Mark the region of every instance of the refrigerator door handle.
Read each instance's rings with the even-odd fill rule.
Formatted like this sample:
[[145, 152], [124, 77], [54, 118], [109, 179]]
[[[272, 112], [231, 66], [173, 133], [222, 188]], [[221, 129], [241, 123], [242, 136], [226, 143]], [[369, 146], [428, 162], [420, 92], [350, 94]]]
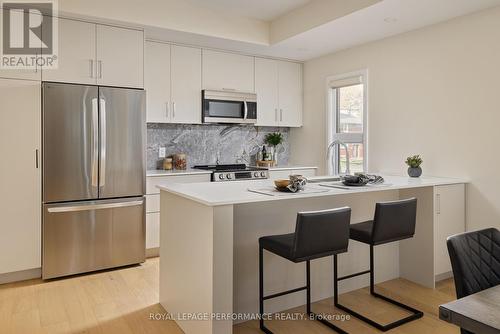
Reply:
[[97, 210], [106, 209], [119, 208], [137, 206], [143, 205], [144, 201], [142, 200], [137, 200], [135, 201], [131, 201], [111, 203], [95, 204], [85, 204], [69, 206], [51, 207], [46, 210], [50, 213], [58, 213], [71, 212], [84, 211]]
[[93, 188], [98, 186], [98, 161], [99, 141], [98, 110], [97, 97], [92, 100], [92, 151], [91, 164], [92, 174], [91, 179]]
[[106, 103], [105, 99], [101, 98], [100, 101], [100, 156], [100, 160], [99, 165], [100, 163], [99, 178], [99, 187], [105, 186], [106, 178]]

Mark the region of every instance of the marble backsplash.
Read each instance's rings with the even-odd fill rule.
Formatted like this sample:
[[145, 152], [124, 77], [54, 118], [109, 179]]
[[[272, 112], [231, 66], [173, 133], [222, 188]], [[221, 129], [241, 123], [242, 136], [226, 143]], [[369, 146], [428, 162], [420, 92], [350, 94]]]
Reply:
[[255, 164], [255, 156], [264, 143], [265, 135], [272, 132], [282, 132], [285, 141], [278, 147], [278, 165], [287, 165], [290, 153], [289, 140], [289, 128], [258, 127], [243, 125], [187, 125], [147, 123], [147, 169], [151, 170], [161, 168], [162, 161], [159, 157], [159, 147], [165, 147], [167, 156], [177, 153], [186, 153], [188, 168], [198, 164], [214, 164], [219, 156], [219, 163], [238, 163]]

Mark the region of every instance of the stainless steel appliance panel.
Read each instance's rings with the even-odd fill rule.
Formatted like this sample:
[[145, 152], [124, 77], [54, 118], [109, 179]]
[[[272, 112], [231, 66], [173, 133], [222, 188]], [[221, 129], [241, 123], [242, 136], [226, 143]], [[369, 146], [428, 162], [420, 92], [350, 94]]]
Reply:
[[42, 87], [43, 91], [43, 203], [51, 202], [85, 200], [97, 198], [98, 194], [98, 93], [97, 87], [79, 85], [44, 83]]
[[246, 124], [254, 124], [257, 120], [257, 95], [253, 93], [246, 93], [234, 91], [224, 91], [202, 90], [202, 118], [204, 123], [223, 123]]
[[99, 176], [99, 198], [111, 198], [144, 195], [145, 189], [145, 94], [142, 90], [104, 87], [99, 87], [99, 99], [100, 149]]
[[75, 202], [60, 204], [44, 204], [43, 209], [43, 227], [42, 278], [46, 279], [137, 263], [145, 261], [145, 212], [144, 197], [126, 199]]

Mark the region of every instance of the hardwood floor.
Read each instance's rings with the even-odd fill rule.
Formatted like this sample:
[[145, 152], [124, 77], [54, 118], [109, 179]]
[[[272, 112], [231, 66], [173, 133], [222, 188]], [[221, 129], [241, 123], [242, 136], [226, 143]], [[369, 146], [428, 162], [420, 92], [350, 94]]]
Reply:
[[[56, 333], [89, 333], [116, 334], [141, 333], [154, 334], [159, 333], [172, 334], [183, 333], [173, 321], [165, 320], [150, 320], [150, 314], [165, 314], [164, 310], [158, 302], [159, 258], [149, 259], [144, 265], [45, 282], [39, 279], [10, 284], [0, 285], [0, 333], [30, 334], [35, 333], [51, 334]], [[397, 279], [377, 285], [377, 291], [400, 300], [424, 311], [424, 318], [391, 331], [390, 333], [413, 334], [435, 334], [460, 333], [457, 328], [438, 319], [438, 305], [455, 299], [453, 280], [441, 281], [435, 290], [424, 288], [403, 279]], [[391, 306], [369, 297], [368, 289], [362, 289], [341, 296], [341, 302], [380, 321], [391, 321], [405, 313]], [[319, 323], [307, 320], [285, 321], [274, 320], [267, 322], [269, 328], [279, 333], [305, 333], [318, 334], [334, 333]], [[367, 334], [380, 332], [351, 317], [351, 320], [335, 323], [340, 327], [351, 333]], [[235, 326], [234, 334], [255, 334], [260, 333], [257, 320]], [[314, 304], [313, 309], [316, 313], [335, 314], [329, 299]], [[303, 312], [305, 308], [298, 308], [287, 312]]]

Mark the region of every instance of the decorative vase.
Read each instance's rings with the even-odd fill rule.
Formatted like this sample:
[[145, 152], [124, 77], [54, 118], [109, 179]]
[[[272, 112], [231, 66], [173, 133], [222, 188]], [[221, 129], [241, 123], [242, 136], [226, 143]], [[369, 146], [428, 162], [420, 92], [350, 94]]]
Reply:
[[273, 151], [272, 160], [275, 161], [275, 166], [279, 165], [278, 164], [278, 148], [277, 146], [273, 146]]
[[409, 167], [408, 170], [408, 175], [411, 177], [420, 177], [422, 175], [422, 171], [421, 167]]

